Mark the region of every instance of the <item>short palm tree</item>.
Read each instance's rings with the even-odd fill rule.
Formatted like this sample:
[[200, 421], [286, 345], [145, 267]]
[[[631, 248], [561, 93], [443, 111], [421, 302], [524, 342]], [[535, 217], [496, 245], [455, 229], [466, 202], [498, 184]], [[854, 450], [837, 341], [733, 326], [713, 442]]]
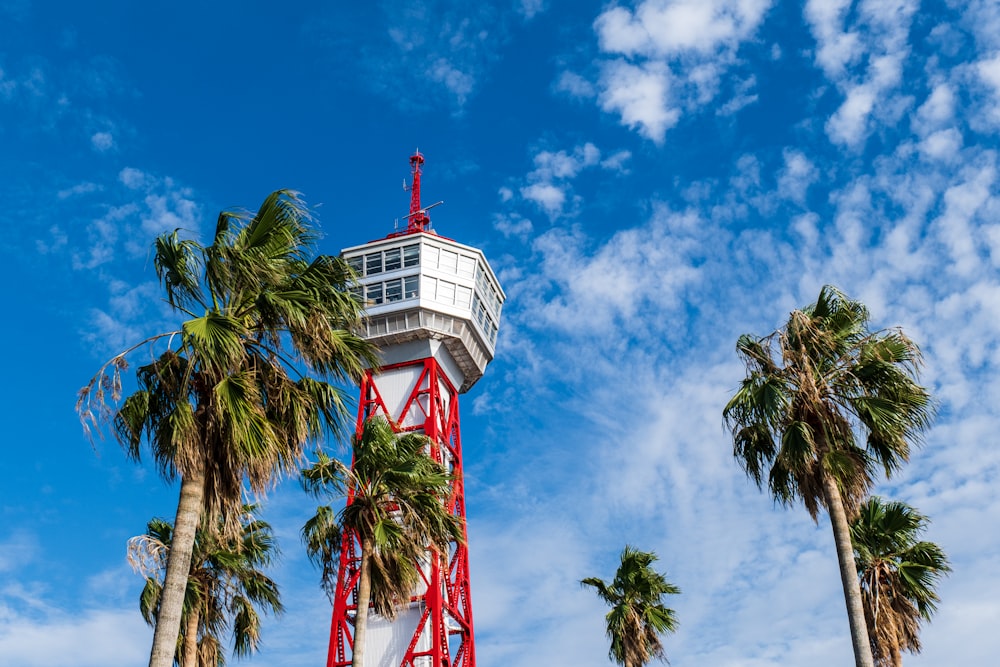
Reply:
[[353, 463], [351, 467], [322, 453], [315, 464], [302, 472], [303, 487], [315, 496], [347, 496], [347, 505], [337, 513], [328, 505], [321, 506], [303, 528], [303, 536], [310, 558], [323, 568], [325, 588], [329, 591], [334, 587], [342, 539], [357, 539], [360, 546], [360, 562], [352, 658], [353, 667], [363, 667], [369, 605], [379, 614], [391, 620], [399, 606], [408, 602], [421, 579], [419, 563], [431, 557], [447, 557], [449, 545], [464, 541], [462, 520], [445, 509], [452, 477], [446, 469], [428, 456], [428, 438], [416, 433], [397, 434], [385, 417], [373, 416], [364, 422], [361, 432], [353, 438]]
[[[256, 651], [260, 643], [261, 611], [278, 614], [283, 610], [277, 585], [260, 569], [270, 564], [277, 551], [270, 525], [252, 516], [253, 506], [246, 506], [242, 523], [242, 535], [235, 540], [222, 537], [223, 532], [197, 531], [184, 602], [176, 662], [181, 667], [223, 667], [226, 658], [221, 648], [225, 630], [231, 631], [234, 656], [243, 657]], [[163, 579], [172, 543], [173, 527], [167, 520], [154, 519], [147, 524], [147, 533], [129, 540], [129, 558], [135, 568], [146, 575], [146, 583], [140, 597], [140, 610], [147, 623], [155, 628], [163, 589]]]
[[911, 506], [901, 502], [885, 501], [878, 497], [871, 497], [861, 506], [859, 516], [851, 523], [851, 534], [869, 635], [877, 667], [900, 667], [902, 663], [901, 652], [920, 653], [919, 632], [921, 621], [930, 621], [939, 599], [935, 589], [939, 579], [951, 570], [947, 558], [939, 545], [918, 539], [928, 526], [928, 519]]
[[[227, 211], [220, 214], [211, 246], [180, 239], [176, 231], [156, 239], [154, 263], [169, 304], [182, 321], [177, 329], [150, 337], [110, 359], [81, 392], [77, 407], [86, 430], [110, 423], [127, 456], [136, 461], [147, 447], [162, 476], [169, 481], [179, 476], [182, 484], [149, 667], [169, 667], [173, 661], [197, 527], [202, 516], [210, 517], [203, 527], [212, 532], [221, 526], [231, 536], [239, 534], [245, 484], [256, 494], [266, 490], [280, 473], [297, 471], [306, 441], [345, 427], [349, 417], [339, 388], [308, 376], [309, 371], [331, 380], [359, 379], [364, 367], [378, 364], [373, 347], [351, 331], [360, 322], [361, 306], [347, 289], [354, 276], [343, 260], [313, 253], [318, 232], [299, 194], [284, 189], [270, 195], [255, 214]], [[122, 376], [132, 352], [145, 349], [150, 360], [137, 369], [137, 389], [121, 403]]]
[[736, 346], [747, 367], [747, 375], [722, 414], [733, 432], [734, 454], [749, 477], [762, 487], [765, 482], [774, 498], [787, 505], [801, 499], [814, 521], [821, 506], [829, 512], [835, 540], [857, 667], [873, 667], [848, 525], [870, 488], [879, 467], [888, 476], [908, 459], [910, 448], [930, 422], [933, 411], [928, 392], [915, 381], [921, 355], [916, 345], [898, 329], [870, 331], [868, 309], [831, 286], [824, 286], [814, 305], [792, 312], [784, 328], [765, 336], [742, 335]]
[[593, 587], [601, 599], [612, 607], [606, 616], [606, 630], [611, 643], [609, 656], [624, 667], [640, 667], [655, 659], [667, 661], [660, 636], [667, 632], [675, 632], [677, 625], [674, 611], [663, 604], [663, 595], [680, 594], [680, 589], [668, 582], [663, 575], [653, 570], [651, 566], [658, 558], [654, 553], [639, 551], [627, 545], [621, 555], [621, 562], [611, 583], [592, 577], [581, 580], [581, 585]]

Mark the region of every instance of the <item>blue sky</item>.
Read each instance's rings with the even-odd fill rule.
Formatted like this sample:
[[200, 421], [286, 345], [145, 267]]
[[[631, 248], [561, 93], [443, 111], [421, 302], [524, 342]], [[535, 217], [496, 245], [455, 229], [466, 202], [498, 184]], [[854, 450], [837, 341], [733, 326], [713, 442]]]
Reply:
[[[1000, 447], [1000, 155], [1000, 7], [994, 2], [692, 0], [304, 3], [82, 3], [0, 0], [0, 261], [8, 315], [0, 332], [5, 352], [3, 482], [0, 492], [0, 663], [29, 666], [111, 667], [144, 664], [151, 635], [136, 611], [141, 582], [125, 562], [125, 543], [153, 516], [172, 517], [178, 488], [160, 482], [152, 468], [128, 463], [112, 440], [88, 444], [73, 410], [76, 392], [108, 356], [175, 321], [161, 303], [147, 248], [156, 234], [179, 227], [203, 236], [223, 207], [256, 207], [274, 188], [295, 188], [317, 209], [327, 254], [386, 235], [407, 211], [407, 158], [417, 146], [427, 156], [422, 189], [439, 233], [484, 250], [508, 294], [495, 362], [462, 402], [474, 609], [480, 664], [607, 665], [602, 606], [576, 583], [585, 576], [610, 577], [623, 544], [658, 552], [662, 569], [684, 592], [673, 601], [681, 627], [665, 644], [673, 665], [832, 667], [850, 662], [848, 630], [827, 518], [814, 526], [802, 508], [782, 509], [750, 484], [734, 461], [720, 410], [743, 375], [733, 347], [741, 332], [768, 333], [830, 282], [869, 305], [876, 326], [902, 326], [925, 350], [924, 380], [939, 401], [939, 418], [908, 466], [877, 491], [920, 507], [934, 521], [928, 534], [950, 554], [955, 572], [942, 584], [940, 612], [909, 665], [990, 664], [1000, 650]], [[247, 664], [294, 667], [323, 664], [331, 610], [296, 538], [311, 502], [288, 480], [267, 497], [265, 514], [282, 538], [283, 556], [273, 574], [283, 587], [288, 613], [266, 626], [263, 650]]]

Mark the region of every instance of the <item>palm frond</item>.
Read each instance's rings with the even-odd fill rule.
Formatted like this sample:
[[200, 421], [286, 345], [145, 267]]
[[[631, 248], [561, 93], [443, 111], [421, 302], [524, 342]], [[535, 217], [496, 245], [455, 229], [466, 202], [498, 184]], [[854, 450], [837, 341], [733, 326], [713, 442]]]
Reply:
[[921, 623], [931, 619], [939, 599], [935, 590], [939, 579], [951, 571], [947, 557], [937, 544], [917, 539], [927, 529], [928, 519], [911, 506], [897, 501], [886, 501], [874, 495], [863, 504], [851, 526], [851, 535], [858, 574], [861, 585], [866, 618], [870, 632], [873, 652], [880, 662], [890, 665], [889, 657], [895, 652], [904, 651], [920, 652], [919, 631]]
[[167, 301], [171, 306], [185, 310], [194, 305], [206, 306], [202, 299], [200, 288], [199, 273], [202, 267], [200, 256], [201, 246], [193, 240], [181, 240], [177, 229], [172, 232], [159, 236], [154, 242], [154, 266], [167, 295]]
[[611, 583], [592, 577], [581, 580], [581, 585], [594, 588], [600, 598], [611, 607], [605, 618], [607, 636], [611, 639], [609, 657], [625, 667], [644, 665], [654, 659], [667, 660], [660, 636], [668, 632], [674, 632], [677, 627], [675, 612], [663, 605], [663, 596], [680, 594], [680, 589], [666, 580], [664, 575], [652, 569], [652, 565], [657, 559], [656, 553], [637, 550], [630, 545], [626, 545], [621, 555], [620, 564]]
[[783, 504], [800, 498], [815, 519], [817, 509], [824, 504], [822, 475], [833, 475], [851, 503], [860, 503], [873, 482], [875, 470], [880, 466], [888, 476], [907, 460], [911, 445], [919, 443], [921, 432], [929, 426], [934, 411], [927, 391], [915, 381], [920, 359], [918, 347], [899, 330], [870, 331], [868, 309], [830, 285], [824, 286], [814, 304], [792, 312], [783, 328], [763, 337], [742, 335], [736, 346], [747, 367], [747, 376], [723, 410], [724, 420], [733, 432], [734, 455], [750, 478], [760, 486], [766, 474], [771, 494]]
[[[256, 650], [260, 640], [260, 622], [258, 610], [279, 615], [284, 610], [277, 584], [259, 569], [271, 562], [277, 551], [270, 525], [254, 516], [255, 505], [243, 505], [241, 512], [241, 537], [227, 537], [222, 531], [209, 531], [207, 520], [197, 532], [185, 595], [182, 618], [197, 623], [199, 661], [211, 657], [214, 665], [224, 661], [220, 648], [220, 634], [231, 630], [235, 656], [242, 657]], [[133, 538], [129, 541], [129, 559], [134, 568], [146, 575], [146, 584], [140, 597], [140, 610], [146, 622], [155, 627], [158, 618], [163, 579], [172, 545], [173, 525], [162, 519], [153, 519], [147, 525], [147, 533]], [[181, 627], [180, 646], [189, 628], [185, 621]]]
[[313, 495], [347, 495], [348, 504], [335, 517], [329, 506], [321, 506], [302, 530], [311, 560], [322, 568], [324, 588], [331, 592], [330, 579], [335, 576], [342, 536], [356, 537], [371, 565], [372, 607], [381, 615], [392, 619], [398, 605], [408, 601], [421, 576], [417, 562], [448, 553], [450, 545], [464, 543], [465, 535], [463, 520], [447, 510], [446, 503], [454, 477], [428, 456], [429, 442], [425, 436], [413, 433], [397, 434], [392, 424], [382, 417], [371, 417], [362, 424], [361, 431], [352, 438], [353, 464], [349, 469], [344, 463], [320, 453], [317, 462], [302, 472], [302, 486]]

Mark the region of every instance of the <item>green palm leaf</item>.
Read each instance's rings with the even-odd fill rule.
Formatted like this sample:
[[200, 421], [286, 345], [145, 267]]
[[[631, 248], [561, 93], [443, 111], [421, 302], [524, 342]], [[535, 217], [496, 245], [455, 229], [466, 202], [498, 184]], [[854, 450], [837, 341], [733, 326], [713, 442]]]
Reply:
[[876, 496], [868, 499], [861, 507], [858, 516], [851, 524], [851, 533], [857, 570], [865, 607], [865, 618], [876, 663], [880, 667], [896, 667], [900, 651], [920, 652], [919, 630], [922, 623], [931, 619], [939, 599], [935, 589], [939, 580], [951, 570], [946, 556], [938, 545], [918, 539], [929, 523], [927, 518], [905, 503], [884, 500]]
[[861, 592], [853, 579], [848, 521], [868, 494], [880, 468], [888, 477], [909, 459], [911, 446], [918, 443], [934, 414], [929, 393], [915, 381], [921, 358], [918, 347], [899, 330], [871, 331], [866, 306], [825, 285], [813, 305], [792, 312], [783, 328], [762, 337], [746, 334], [738, 338], [736, 349], [746, 366], [746, 376], [722, 412], [733, 434], [734, 456], [759, 488], [766, 478], [769, 492], [784, 505], [800, 500], [815, 521], [821, 508], [828, 509], [834, 534], [858, 667], [872, 666], [862, 611]]
[[621, 556], [621, 562], [611, 583], [592, 577], [581, 580], [581, 585], [594, 588], [598, 596], [612, 608], [606, 616], [606, 631], [611, 642], [609, 657], [624, 667], [640, 667], [654, 659], [667, 660], [660, 636], [666, 633], [676, 631], [677, 623], [674, 611], [663, 605], [663, 596], [680, 594], [679, 589], [651, 567], [658, 557], [652, 552], [641, 552], [626, 544]]
[[[320, 453], [317, 462], [302, 472], [302, 485], [307, 492], [320, 497], [348, 495], [351, 501], [336, 515], [328, 505], [320, 506], [301, 532], [310, 558], [322, 567], [324, 588], [331, 593], [342, 539], [357, 539], [362, 546], [362, 557], [371, 563], [372, 608], [380, 615], [393, 619], [399, 605], [408, 601], [421, 576], [415, 561], [430, 557], [431, 549], [446, 555], [450, 544], [464, 542], [464, 527], [460, 518], [448, 512], [444, 501], [448, 498], [452, 476], [427, 455], [428, 439], [416, 433], [397, 434], [387, 419], [377, 416], [366, 420], [360, 434], [353, 439], [353, 463], [351, 467]], [[368, 612], [359, 609], [359, 616]]]
[[[348, 292], [353, 277], [341, 260], [315, 255], [316, 224], [299, 193], [282, 189], [268, 196], [256, 213], [225, 211], [220, 214], [210, 247], [180, 237], [178, 230], [161, 236], [154, 244], [154, 264], [169, 303], [178, 317], [178, 327], [140, 342], [107, 362], [80, 393], [77, 408], [86, 431], [110, 425], [128, 457], [137, 461], [148, 452], [164, 479], [181, 478], [181, 490], [172, 552], [181, 564], [191, 557], [201, 516], [221, 517], [202, 526], [207, 532], [234, 539], [241, 534], [240, 512], [247, 489], [260, 495], [282, 474], [299, 471], [306, 442], [326, 436], [340, 438], [351, 417], [340, 383], [358, 380], [364, 369], [379, 364], [375, 349], [355, 332], [362, 316], [361, 306]], [[150, 666], [168, 667], [174, 655], [185, 591], [185, 567], [179, 566], [165, 580]], [[118, 405], [128, 356], [144, 347], [152, 360], [136, 370], [136, 391]], [[206, 623], [212, 625], [219, 614], [206, 607]]]
[[[223, 635], [229, 634], [233, 644], [233, 656], [244, 657], [256, 651], [260, 643], [261, 612], [280, 614], [284, 611], [277, 584], [259, 569], [271, 562], [278, 552], [270, 525], [253, 516], [254, 506], [244, 506], [241, 518], [241, 534], [237, 537], [224, 537], [222, 531], [198, 530], [184, 598], [181, 628], [177, 646], [177, 662], [182, 665], [189, 650], [198, 655], [198, 667], [217, 667], [225, 664], [225, 657], [221, 649]], [[157, 627], [167, 560], [173, 547], [173, 525], [163, 519], [153, 519], [147, 524], [147, 532], [129, 541], [129, 559], [135, 568], [146, 575], [146, 584], [140, 596], [140, 611], [149, 626]], [[189, 622], [193, 619], [197, 628], [195, 637], [188, 636]]]

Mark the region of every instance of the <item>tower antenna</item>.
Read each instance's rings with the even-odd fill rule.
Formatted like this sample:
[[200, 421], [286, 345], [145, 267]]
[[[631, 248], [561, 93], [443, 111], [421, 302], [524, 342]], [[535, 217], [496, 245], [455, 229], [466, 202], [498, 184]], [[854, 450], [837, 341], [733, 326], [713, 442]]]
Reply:
[[426, 213], [426, 209], [421, 207], [420, 198], [420, 192], [422, 165], [425, 160], [418, 148], [413, 155], [409, 159], [411, 167], [412, 178], [410, 212], [409, 210], [407, 232], [421, 231], [425, 231], [430, 223], [430, 218]]

